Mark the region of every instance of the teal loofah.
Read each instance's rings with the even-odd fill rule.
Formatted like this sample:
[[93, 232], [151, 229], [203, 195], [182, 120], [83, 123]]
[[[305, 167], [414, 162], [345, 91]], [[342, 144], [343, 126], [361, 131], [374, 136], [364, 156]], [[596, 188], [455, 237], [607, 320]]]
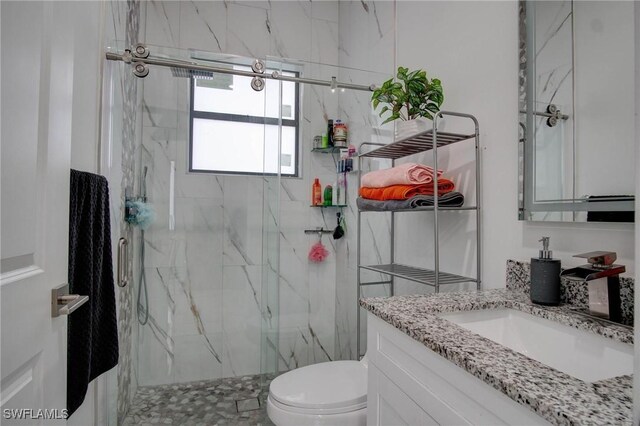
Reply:
[[145, 231], [151, 224], [155, 220], [156, 214], [151, 204], [138, 200], [128, 200], [125, 205], [126, 209], [125, 220], [132, 225], [138, 226]]

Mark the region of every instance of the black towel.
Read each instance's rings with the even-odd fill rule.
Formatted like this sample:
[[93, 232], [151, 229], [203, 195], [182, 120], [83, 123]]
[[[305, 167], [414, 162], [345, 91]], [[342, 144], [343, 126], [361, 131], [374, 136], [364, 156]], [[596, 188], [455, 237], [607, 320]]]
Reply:
[[[587, 211], [587, 222], [620, 222], [633, 223], [635, 220], [635, 211]], [[612, 195], [606, 196], [587, 196], [587, 202], [604, 202], [611, 201], [611, 199], [627, 199], [631, 201], [635, 200], [633, 195]]]
[[70, 294], [89, 295], [89, 301], [68, 316], [67, 375], [67, 406], [69, 417], [83, 403], [89, 382], [118, 364], [118, 341], [111, 245], [108, 184], [105, 177], [85, 172], [71, 170], [70, 189], [69, 258], [69, 270], [68, 275]]

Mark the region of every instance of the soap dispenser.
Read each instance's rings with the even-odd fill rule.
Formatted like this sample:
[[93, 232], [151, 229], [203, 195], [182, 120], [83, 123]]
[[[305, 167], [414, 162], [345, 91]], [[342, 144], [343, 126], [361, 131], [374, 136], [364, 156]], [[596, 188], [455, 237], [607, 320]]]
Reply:
[[531, 258], [530, 297], [532, 302], [537, 304], [548, 305], [560, 305], [560, 285], [561, 263], [559, 259], [552, 259], [552, 253], [549, 249], [549, 237], [542, 237], [539, 241], [543, 243], [543, 249], [539, 251], [539, 258]]

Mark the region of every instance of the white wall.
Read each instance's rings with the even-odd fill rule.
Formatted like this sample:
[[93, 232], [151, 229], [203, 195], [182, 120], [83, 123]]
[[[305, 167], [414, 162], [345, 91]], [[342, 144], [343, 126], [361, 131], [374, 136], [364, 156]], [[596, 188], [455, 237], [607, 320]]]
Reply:
[[[73, 7], [75, 15], [73, 45], [68, 47], [78, 59], [73, 65], [73, 91], [71, 134], [71, 168], [99, 174], [98, 159], [100, 123], [100, 114], [101, 70], [104, 59], [102, 53], [103, 49], [105, 2], [77, 2]], [[93, 381], [89, 386], [84, 402], [68, 421], [68, 425], [86, 425], [94, 421], [98, 424], [105, 424], [110, 415], [107, 411], [107, 398], [105, 386], [107, 375], [115, 374], [114, 369]]]
[[573, 4], [575, 43], [575, 66], [576, 174], [576, 196], [616, 194], [633, 194], [635, 185], [629, 174], [634, 168], [634, 84], [634, 33], [633, 2], [615, 1], [578, 1]]
[[103, 38], [106, 3], [100, 2], [79, 2], [75, 5], [83, 19], [79, 20], [74, 27], [74, 45], [70, 46], [77, 57], [86, 57], [86, 60], [74, 64], [74, 88], [73, 109], [71, 166], [76, 169], [95, 173], [99, 173], [98, 158], [100, 111], [102, 68], [104, 60], [102, 53], [104, 46]]
[[[561, 258], [565, 267], [581, 264], [572, 255], [597, 249], [617, 251], [619, 263], [627, 265], [628, 275], [634, 272], [634, 229], [632, 224], [580, 224], [520, 222], [517, 218], [517, 190], [518, 170], [517, 165], [518, 29], [517, 2], [398, 2], [397, 65], [423, 68], [443, 81], [445, 96], [444, 109], [468, 112], [479, 118], [481, 132], [482, 174], [483, 272], [484, 288], [499, 288], [505, 286], [505, 261], [510, 258], [524, 260], [537, 255], [539, 236], [550, 236], [554, 257]], [[462, 256], [469, 251], [464, 236], [461, 241], [448, 247], [449, 256], [442, 258], [442, 267], [474, 272], [474, 256]], [[441, 165], [447, 169], [457, 171], [467, 160], [459, 157], [466, 154], [464, 147], [453, 146]], [[408, 247], [419, 247], [421, 243], [418, 239], [410, 240], [419, 224], [411, 223], [405, 233]], [[452, 230], [472, 228], [457, 222], [450, 225], [451, 239], [455, 238]]]

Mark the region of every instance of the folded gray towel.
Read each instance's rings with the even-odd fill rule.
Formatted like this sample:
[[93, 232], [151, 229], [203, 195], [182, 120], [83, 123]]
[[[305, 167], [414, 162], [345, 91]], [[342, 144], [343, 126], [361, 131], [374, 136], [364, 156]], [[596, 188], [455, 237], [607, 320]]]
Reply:
[[[360, 211], [389, 211], [433, 206], [434, 202], [434, 196], [428, 195], [417, 195], [407, 200], [392, 200], [382, 201], [367, 199], [360, 197], [357, 198], [357, 206]], [[439, 206], [444, 207], [461, 207], [464, 203], [464, 197], [461, 193], [453, 191], [439, 197]]]
[[[438, 202], [439, 206], [454, 207], [461, 207], [464, 203], [464, 197], [461, 193], [453, 191], [443, 195], [439, 197]], [[413, 208], [420, 207], [433, 206], [434, 202], [434, 196], [426, 195], [418, 195], [409, 199], [410, 205]]]

